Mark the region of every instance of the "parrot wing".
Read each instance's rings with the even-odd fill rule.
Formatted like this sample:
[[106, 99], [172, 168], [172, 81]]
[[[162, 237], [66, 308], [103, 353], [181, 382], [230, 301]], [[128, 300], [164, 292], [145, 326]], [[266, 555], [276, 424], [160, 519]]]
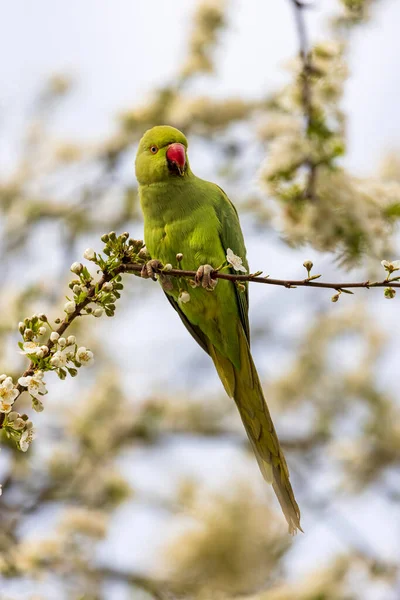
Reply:
[[[218, 201], [215, 205], [215, 209], [219, 220], [221, 224], [220, 235], [221, 244], [226, 254], [229, 248], [242, 259], [243, 265], [249, 273], [249, 267], [246, 256], [246, 249], [237, 211], [235, 207], [226, 194], [219, 186], [213, 184], [218, 192]], [[235, 284], [235, 289], [241, 322], [249, 345], [250, 347], [250, 330], [248, 314], [248, 282], [242, 282], [245, 287], [245, 291], [241, 293]], [[231, 267], [230, 272], [235, 275], [235, 271]]]

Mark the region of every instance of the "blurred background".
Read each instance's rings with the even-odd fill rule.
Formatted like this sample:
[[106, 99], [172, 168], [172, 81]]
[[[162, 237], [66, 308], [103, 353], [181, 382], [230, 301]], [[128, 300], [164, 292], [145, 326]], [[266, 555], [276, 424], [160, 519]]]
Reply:
[[[400, 596], [400, 409], [398, 386], [399, 340], [398, 299], [386, 300], [382, 289], [358, 291], [331, 303], [332, 290], [288, 289], [252, 284], [250, 316], [254, 357], [291, 472], [305, 533], [291, 538], [275, 497], [261, 478], [237, 412], [223, 390], [208, 356], [195, 344], [155, 283], [126, 275], [115, 318], [83, 319], [71, 328], [80, 343], [94, 350], [96, 366], [62, 382], [48, 373], [44, 412], [37, 415], [23, 395], [17, 408], [30, 414], [38, 434], [28, 453], [21, 453], [3, 434], [0, 458], [0, 600], [244, 599], [249, 600], [397, 600]], [[18, 321], [38, 311], [53, 318], [61, 316], [73, 261], [80, 261], [86, 247], [101, 251], [100, 235], [111, 230], [142, 238], [142, 224], [133, 165], [138, 140], [148, 127], [169, 123], [188, 135], [193, 172], [222, 186], [239, 209], [252, 271], [262, 269], [272, 277], [304, 278], [306, 258], [327, 281], [383, 280], [386, 275], [379, 261], [399, 259], [397, 220], [400, 216], [399, 3], [394, 0], [317, 0], [306, 10], [293, 0], [274, 2], [253, 0], [146, 2], [92, 0], [63, 2], [14, 0], [3, 4], [0, 26], [0, 276], [0, 371], [19, 378], [27, 362], [18, 352]]]

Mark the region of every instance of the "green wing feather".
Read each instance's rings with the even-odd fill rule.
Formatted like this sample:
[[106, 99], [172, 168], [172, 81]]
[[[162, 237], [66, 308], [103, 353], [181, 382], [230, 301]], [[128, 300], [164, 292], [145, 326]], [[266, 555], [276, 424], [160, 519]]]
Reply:
[[[218, 191], [218, 201], [215, 205], [215, 209], [219, 220], [221, 224], [220, 236], [220, 240], [225, 252], [225, 255], [229, 247], [236, 255], [241, 257], [243, 264], [249, 273], [249, 267], [246, 255], [246, 249], [237, 211], [235, 207], [226, 194], [219, 186], [215, 185], [215, 187]], [[236, 295], [241, 322], [249, 344], [250, 346], [250, 330], [248, 314], [248, 308], [249, 304], [248, 297], [248, 282], [243, 282], [245, 288], [245, 292], [240, 292], [235, 285]], [[234, 270], [230, 269], [231, 273], [235, 274]]]

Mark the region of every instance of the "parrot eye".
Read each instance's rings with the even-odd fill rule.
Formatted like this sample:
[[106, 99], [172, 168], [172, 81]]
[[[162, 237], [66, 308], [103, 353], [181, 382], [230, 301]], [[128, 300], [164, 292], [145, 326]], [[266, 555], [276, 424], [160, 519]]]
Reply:
[[152, 145], [150, 148], [150, 152], [153, 154], [156, 154], [158, 151], [158, 147], [156, 145]]

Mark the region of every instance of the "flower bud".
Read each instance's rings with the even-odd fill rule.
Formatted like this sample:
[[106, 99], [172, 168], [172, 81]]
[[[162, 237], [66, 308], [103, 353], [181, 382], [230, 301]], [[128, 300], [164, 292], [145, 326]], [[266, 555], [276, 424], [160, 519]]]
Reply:
[[109, 235], [107, 234], [105, 234], [100, 237], [102, 238], [100, 238], [103, 243], [107, 243], [109, 240]]
[[308, 277], [310, 277], [310, 273], [313, 267], [313, 262], [311, 260], [307, 260], [303, 262], [303, 266], [305, 267], [307, 271]]
[[109, 292], [113, 290], [113, 286], [112, 282], [108, 281], [104, 283], [102, 287], [102, 290], [106, 292]]
[[76, 309], [76, 305], [74, 301], [68, 301], [64, 306], [64, 311], [68, 314], [72, 314], [75, 310]]
[[96, 317], [101, 317], [103, 314], [103, 308], [99, 307], [98, 307], [93, 310], [93, 315]]
[[53, 331], [50, 335], [50, 339], [52, 342], [56, 342], [59, 338], [60, 337], [58, 333], [55, 331]]
[[43, 335], [45, 334], [47, 330], [46, 331], [46, 327], [42, 326], [38, 329], [38, 331], [39, 335]]
[[79, 285], [75, 284], [72, 289], [73, 293], [77, 295], [78, 293], [79, 295], [81, 291], [81, 287]]
[[396, 294], [396, 290], [394, 288], [390, 287], [386, 288], [385, 287], [384, 294], [385, 298], [390, 299], [394, 298]]
[[96, 256], [96, 254], [93, 248], [87, 248], [84, 252], [83, 257], [84, 255], [84, 258], [90, 261], [94, 260]]
[[339, 299], [339, 295], [338, 293], [334, 295], [333, 295], [331, 299], [332, 302], [337, 302]]
[[20, 333], [23, 334], [25, 330], [25, 324], [23, 322], [19, 322], [18, 327]]
[[24, 338], [29, 341], [30, 340], [31, 340], [35, 337], [33, 332], [32, 329], [28, 328], [26, 328], [24, 334]]
[[67, 341], [67, 345], [74, 345], [76, 342], [76, 337], [74, 335], [70, 335], [69, 337], [68, 335]]
[[182, 253], [178, 253], [177, 255], [176, 253], [176, 260], [179, 262], [181, 262], [183, 258], [183, 254]]
[[83, 266], [82, 264], [78, 262], [75, 262], [71, 265], [70, 270], [70, 271], [76, 274], [80, 274], [83, 268]]
[[62, 348], [66, 346], [66, 339], [64, 337], [60, 337], [58, 340], [58, 345]]

